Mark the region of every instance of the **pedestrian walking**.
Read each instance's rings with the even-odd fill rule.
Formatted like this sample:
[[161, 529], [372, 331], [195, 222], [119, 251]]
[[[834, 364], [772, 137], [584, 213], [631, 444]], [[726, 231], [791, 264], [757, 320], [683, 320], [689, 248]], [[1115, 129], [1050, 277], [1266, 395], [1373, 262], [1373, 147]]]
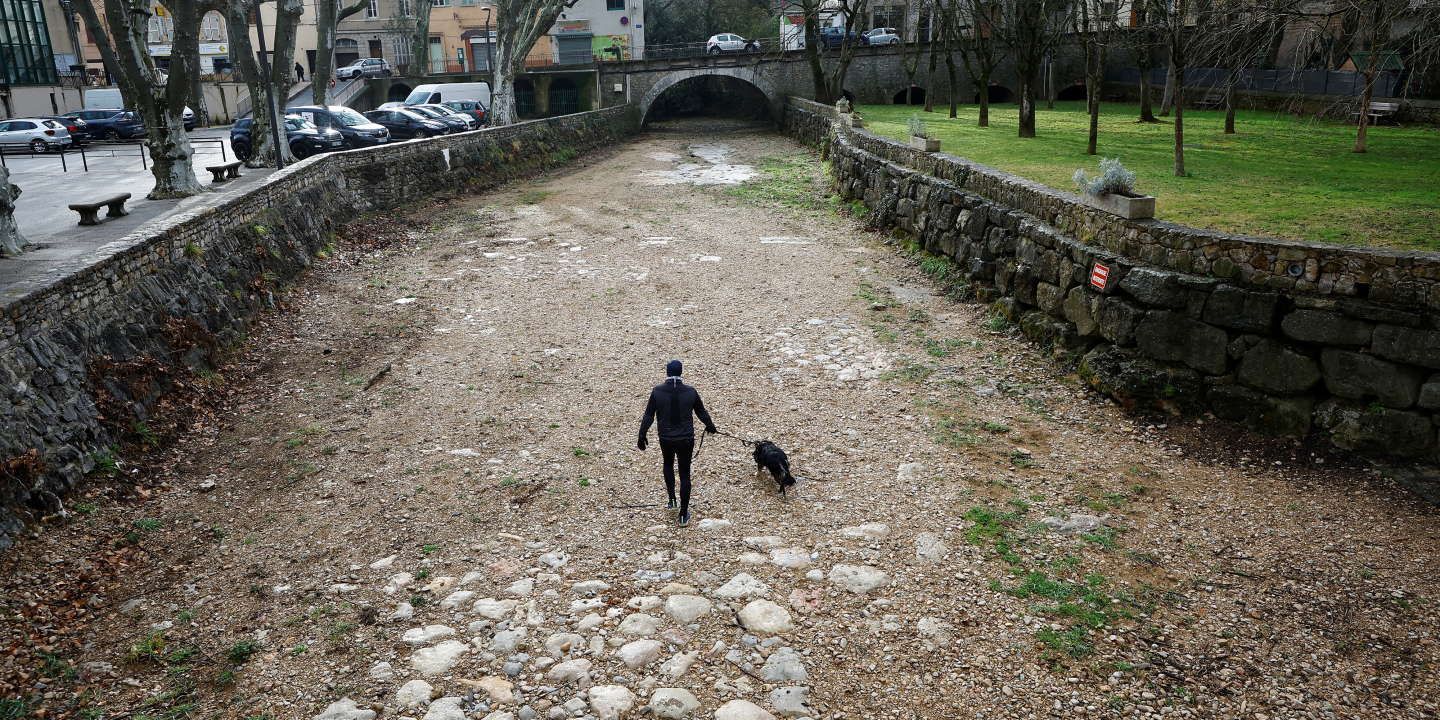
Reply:
[[296, 62], [295, 66], [295, 70], [297, 81], [302, 82], [304, 81], [304, 69], [300, 63]]
[[[662, 470], [668, 497], [668, 509], [678, 510], [678, 526], [685, 527], [689, 522], [689, 503], [691, 491], [691, 462], [694, 454], [695, 436], [692, 414], [704, 424], [706, 433], [718, 432], [697, 390], [682, 381], [683, 363], [677, 359], [666, 363], [666, 380], [652, 389], [642, 419], [637, 446], [643, 452], [647, 447], [647, 435], [652, 422], [658, 421], [657, 430], [662, 456]], [[679, 477], [679, 496], [677, 504], [676, 487], [677, 468]]]

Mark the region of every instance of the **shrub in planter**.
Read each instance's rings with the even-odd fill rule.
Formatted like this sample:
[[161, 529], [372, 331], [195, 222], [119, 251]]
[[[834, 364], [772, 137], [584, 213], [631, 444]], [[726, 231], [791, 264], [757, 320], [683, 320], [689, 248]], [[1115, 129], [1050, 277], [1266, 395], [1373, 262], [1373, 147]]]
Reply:
[[929, 136], [924, 120], [916, 116], [911, 116], [908, 121], [910, 140], [910, 146], [915, 149], [931, 152], [939, 151], [940, 141]]
[[1136, 177], [1134, 173], [1124, 168], [1118, 158], [1100, 160], [1100, 175], [1091, 178], [1083, 169], [1076, 169], [1073, 179], [1084, 200], [1093, 207], [1117, 214], [1128, 219], [1145, 219], [1154, 217], [1155, 197], [1135, 193], [1134, 186]]

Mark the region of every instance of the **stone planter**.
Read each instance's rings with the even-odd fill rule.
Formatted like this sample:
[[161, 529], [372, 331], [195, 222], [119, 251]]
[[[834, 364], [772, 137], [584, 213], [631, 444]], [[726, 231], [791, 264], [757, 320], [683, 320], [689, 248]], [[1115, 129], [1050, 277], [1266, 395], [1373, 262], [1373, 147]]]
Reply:
[[1127, 219], [1149, 219], [1154, 217], [1155, 205], [1155, 197], [1131, 194], [1109, 193], [1098, 195], [1082, 194], [1081, 197], [1085, 203], [1098, 209], [1113, 213]]
[[933, 138], [929, 138], [918, 136], [910, 136], [910, 147], [927, 152], [937, 152], [940, 148], [940, 140]]

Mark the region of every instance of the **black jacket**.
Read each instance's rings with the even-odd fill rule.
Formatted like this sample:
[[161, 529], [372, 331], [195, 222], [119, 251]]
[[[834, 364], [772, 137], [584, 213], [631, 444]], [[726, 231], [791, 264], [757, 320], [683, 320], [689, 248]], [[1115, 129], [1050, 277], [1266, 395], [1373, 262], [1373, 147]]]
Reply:
[[640, 439], [644, 439], [652, 423], [658, 417], [658, 435], [661, 441], [693, 440], [695, 434], [691, 414], [697, 416], [709, 431], [714, 432], [715, 427], [697, 391], [677, 377], [672, 377], [653, 388], [645, 409], [639, 434]]

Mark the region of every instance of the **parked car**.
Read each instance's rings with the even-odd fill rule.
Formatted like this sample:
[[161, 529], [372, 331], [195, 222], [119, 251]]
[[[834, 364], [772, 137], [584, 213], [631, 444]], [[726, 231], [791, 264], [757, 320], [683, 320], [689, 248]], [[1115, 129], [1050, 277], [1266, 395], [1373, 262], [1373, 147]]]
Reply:
[[710, 37], [707, 43], [707, 53], [713, 55], [732, 52], [748, 52], [759, 51], [760, 47], [758, 40], [747, 40], [739, 35], [728, 33], [721, 33]]
[[89, 143], [92, 138], [89, 129], [88, 123], [82, 119], [76, 117], [60, 116], [42, 116], [43, 119], [54, 120], [64, 125], [71, 138], [73, 145], [78, 147]]
[[358, 112], [348, 107], [335, 105], [325, 106], [310, 105], [286, 108], [286, 115], [298, 115], [322, 129], [334, 129], [342, 134], [346, 148], [355, 148], [371, 146], [390, 142], [390, 133], [386, 128], [369, 120]]
[[144, 122], [136, 112], [119, 109], [87, 109], [64, 114], [64, 117], [77, 118], [86, 121], [88, 131], [92, 138], [110, 140], [111, 141], [144, 137], [147, 132]]
[[365, 77], [389, 77], [392, 73], [392, 69], [389, 63], [381, 58], [362, 58], [346, 66], [339, 68], [335, 71], [336, 80], [341, 80]]
[[63, 124], [56, 120], [44, 118], [18, 118], [0, 121], [0, 148], [7, 150], [16, 150], [27, 145], [31, 152], [45, 152], [49, 150], [61, 151], [71, 145], [71, 140], [68, 132]]
[[453, 100], [442, 104], [457, 112], [470, 115], [479, 123], [485, 123], [488, 111], [487, 107], [478, 101], [470, 100]]
[[453, 101], [474, 101], [488, 107], [491, 97], [489, 84], [482, 82], [473, 83], [443, 83], [418, 85], [405, 99], [405, 105], [434, 104], [447, 104]]
[[868, 44], [868, 38], [857, 33], [853, 30], [847, 31], [841, 27], [822, 27], [819, 31], [818, 38], [822, 48], [831, 49], [839, 48], [848, 41], [851, 46], [862, 46]]
[[445, 125], [448, 132], [453, 133], [463, 132], [469, 129], [467, 123], [460, 119], [426, 106], [408, 106], [404, 109]]
[[479, 122], [472, 116], [466, 113], [459, 112], [443, 104], [427, 104], [415, 106], [416, 107], [432, 110], [442, 115], [442, 120], [449, 119], [454, 119], [459, 120], [465, 124], [465, 130], [471, 130], [475, 129], [479, 126]]
[[[287, 115], [283, 120], [287, 141], [292, 154], [298, 159], [303, 159], [318, 153], [344, 149], [344, 138], [339, 131], [332, 128], [322, 129], [298, 115]], [[231, 147], [238, 159], [247, 160], [251, 157], [253, 145], [252, 133], [253, 119], [245, 118], [237, 121], [231, 129], [230, 139]]]
[[867, 31], [863, 35], [867, 44], [872, 45], [893, 45], [898, 44], [902, 41], [896, 28], [874, 28]]
[[365, 113], [367, 119], [388, 129], [393, 137], [398, 139], [424, 138], [449, 133], [449, 127], [438, 121], [429, 118], [405, 108], [393, 108], [382, 110], [376, 110]]

